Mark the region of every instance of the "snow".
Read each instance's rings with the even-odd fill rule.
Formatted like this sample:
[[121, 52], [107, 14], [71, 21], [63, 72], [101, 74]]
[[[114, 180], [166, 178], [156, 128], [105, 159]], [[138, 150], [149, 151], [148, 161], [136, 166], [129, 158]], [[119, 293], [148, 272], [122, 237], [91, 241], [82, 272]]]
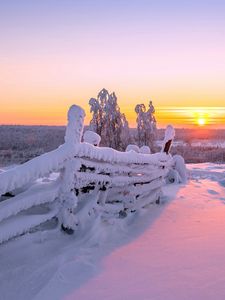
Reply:
[[175, 169], [178, 173], [180, 178], [179, 182], [182, 183], [186, 183], [187, 179], [187, 172], [184, 159], [183, 158], [181, 155], [175, 155], [173, 156], [174, 166]]
[[140, 153], [145, 154], [151, 154], [151, 151], [149, 147], [144, 145], [145, 146], [140, 147]]
[[108, 162], [112, 163], [134, 164], [132, 163], [147, 164], [159, 165], [164, 164], [170, 164], [172, 160], [169, 156], [164, 153], [156, 153], [149, 155], [145, 154], [137, 153], [134, 151], [122, 152], [106, 147], [96, 147], [88, 143], [82, 143], [77, 145], [77, 146], [74, 150], [74, 155], [76, 156], [83, 157], [87, 157], [91, 159], [94, 159]]
[[67, 119], [68, 117], [68, 122], [66, 130], [65, 139], [65, 143], [74, 144], [79, 143], [81, 140], [83, 129], [83, 123], [85, 115], [85, 114], [84, 110], [80, 107], [76, 105], [72, 105], [69, 109]]
[[185, 162], [182, 156], [178, 155], [174, 155], [172, 158], [173, 162], [173, 166], [172, 167], [169, 171], [168, 175], [167, 176], [167, 181], [169, 182], [182, 183], [186, 183], [187, 181], [187, 172], [185, 164]]
[[126, 152], [133, 151], [137, 153], [141, 152], [140, 151], [139, 147], [137, 145], [133, 144], [129, 144], [126, 148], [125, 152], [126, 150]]
[[[127, 153], [118, 151], [111, 148], [100, 148], [88, 143], [81, 143], [81, 139], [83, 128], [84, 111], [73, 104], [68, 113], [68, 125], [66, 130], [65, 143], [56, 150], [46, 153], [14, 168], [8, 170], [0, 173], [0, 196], [3, 195], [5, 201], [0, 204], [0, 221], [3, 229], [0, 232], [0, 243], [18, 235], [27, 232], [37, 225], [38, 219], [43, 223], [42, 218], [36, 217], [36, 222], [32, 223], [30, 218], [28, 223], [23, 225], [20, 217], [20, 225], [21, 229], [16, 229], [16, 222], [21, 212], [31, 208], [55, 201], [57, 210], [57, 215], [59, 222], [63, 227], [75, 230], [79, 224], [77, 217], [76, 210], [78, 203], [78, 199], [75, 190], [79, 192], [79, 188], [85, 188], [90, 184], [94, 183], [94, 188], [102, 189], [106, 189], [105, 185], [110, 185], [110, 189], [117, 187], [121, 187], [116, 196], [120, 196], [129, 185], [139, 185], [138, 193], [130, 194], [130, 202], [128, 207], [126, 201], [121, 200], [124, 206], [124, 214], [131, 213], [131, 210], [158, 201], [163, 183], [163, 179], [172, 163], [171, 157], [161, 153], [150, 155], [135, 153], [133, 150]], [[60, 175], [58, 180], [54, 189], [32, 189], [32, 185], [41, 178], [57, 171]], [[15, 198], [6, 200], [4, 194], [9, 191]], [[108, 175], [103, 163], [107, 164], [106, 168], [111, 169]], [[96, 167], [103, 170], [98, 173], [94, 172]], [[104, 197], [100, 197], [99, 201], [106, 202], [101, 199], [107, 197], [108, 190]], [[147, 193], [142, 189], [148, 185], [149, 189]], [[111, 214], [111, 212], [103, 209], [103, 214]], [[92, 161], [92, 171], [88, 165], [90, 161]], [[81, 164], [81, 158], [86, 161], [84, 165]], [[148, 200], [141, 199], [148, 194]], [[52, 180], [46, 177], [47, 183]], [[83, 165], [86, 169], [81, 171]], [[137, 172], [137, 167], [142, 170]], [[130, 171], [124, 173], [125, 169]], [[54, 212], [51, 216], [55, 217]], [[6, 223], [4, 227], [2, 222]], [[15, 220], [11, 217], [15, 216]]]
[[16, 236], [18, 236], [29, 231], [30, 229], [35, 227], [50, 220], [58, 214], [58, 209], [56, 208], [53, 210], [51, 210], [46, 213], [31, 215], [17, 215], [13, 218], [9, 218], [1, 222], [0, 233], [0, 241], [1, 243], [7, 241], [12, 238]]
[[126, 299], [133, 300], [139, 299], [148, 300], [204, 300], [225, 300], [225, 289], [224, 285], [225, 271], [225, 258], [224, 254], [225, 244], [224, 234], [225, 222], [225, 192], [224, 187], [221, 183], [225, 178], [225, 165], [208, 164], [188, 165], [189, 182], [185, 185], [170, 184], [163, 187], [164, 195], [162, 205], [151, 205], [124, 219], [114, 219], [109, 223], [105, 222], [93, 213], [81, 229], [71, 236], [62, 233], [57, 229], [47, 229], [20, 237], [0, 246], [0, 263], [1, 267], [0, 280], [1, 299], [11, 300], [16, 299], [44, 299], [88, 300], [99, 299], [122, 300]]
[[59, 182], [54, 182], [50, 184], [36, 184], [31, 187], [31, 188], [24, 192], [20, 193], [14, 197], [4, 201], [0, 202], [0, 221], [1, 221], [13, 215], [15, 215], [19, 212], [23, 210], [25, 210], [33, 206], [36, 206], [41, 204], [53, 202], [56, 198], [58, 194], [59, 188], [60, 187], [58, 183]]
[[165, 136], [164, 141], [166, 142], [170, 140], [173, 140], [175, 136], [175, 131], [173, 127], [174, 126], [168, 125], [165, 131]]
[[209, 139], [211, 140], [199, 140], [198, 142], [198, 140], [191, 142], [191, 146], [194, 147], [202, 147], [219, 148], [223, 148], [224, 150], [225, 146], [225, 142], [222, 140], [213, 140]]
[[101, 137], [96, 133], [92, 131], [88, 130], [86, 131], [85, 132], [83, 138], [84, 142], [92, 144], [92, 145], [99, 146], [101, 139]]
[[29, 161], [23, 164], [10, 169], [5, 172], [0, 173], [0, 195], [4, 194], [5, 192], [14, 190], [14, 189], [22, 187], [27, 184], [31, 182], [52, 172], [58, 171], [63, 167], [66, 160], [74, 156], [74, 150], [69, 143], [65, 143], [55, 150], [44, 154]]
[[[165, 152], [169, 153], [170, 147], [170, 145], [168, 145], [169, 140], [170, 141], [174, 141], [173, 140], [175, 136], [175, 131], [172, 125], [168, 125], [165, 131], [165, 134], [164, 139], [162, 145], [161, 151], [164, 152]], [[167, 150], [166, 148], [167, 148], [166, 145], [169, 146]]]

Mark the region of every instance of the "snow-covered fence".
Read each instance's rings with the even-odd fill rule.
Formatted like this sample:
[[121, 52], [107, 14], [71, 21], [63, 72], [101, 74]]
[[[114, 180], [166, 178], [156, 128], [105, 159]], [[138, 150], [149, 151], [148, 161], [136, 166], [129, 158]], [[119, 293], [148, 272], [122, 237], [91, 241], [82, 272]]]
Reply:
[[[59, 203], [59, 197], [63, 184], [65, 185], [64, 177], [66, 164], [74, 157], [75, 149], [76, 145], [80, 143], [80, 139], [83, 128], [83, 120], [86, 113], [79, 107], [74, 105], [69, 109], [68, 116], [68, 123], [65, 136], [65, 143], [55, 150], [44, 154], [29, 161], [21, 165], [0, 174], [0, 197], [2, 194], [0, 205], [0, 243], [14, 237], [29, 231], [33, 228], [57, 216], [58, 216], [60, 207]], [[54, 172], [58, 172], [62, 175], [54, 182], [39, 184], [35, 183], [37, 179], [47, 176]], [[14, 195], [8, 199], [7, 195]], [[35, 210], [37, 213], [33, 213]]]
[[[144, 207], [152, 203], [159, 203], [160, 199], [162, 185], [171, 163], [170, 157], [164, 153], [150, 154], [140, 154], [133, 151], [127, 152], [121, 152], [108, 148], [99, 148], [90, 144], [82, 143], [76, 146], [75, 156], [70, 162], [70, 172], [68, 172], [70, 187], [70, 193], [64, 199], [63, 221], [64, 227], [74, 230], [78, 224], [84, 222], [93, 211], [97, 214], [108, 218], [115, 217], [124, 217], [142, 207]], [[93, 203], [84, 207], [82, 203], [84, 198]], [[71, 173], [73, 174], [71, 179]]]
[[[62, 228], [69, 233], [73, 232], [76, 227], [85, 223], [87, 218], [94, 214], [107, 219], [114, 217], [122, 218], [142, 207], [159, 202], [163, 181], [171, 164], [170, 156], [164, 153], [151, 154], [140, 154], [133, 151], [125, 152], [120, 152], [110, 148], [100, 148], [81, 141], [83, 130], [84, 110], [73, 104], [68, 113], [68, 124], [65, 136], [65, 143], [55, 150], [28, 161], [22, 165], [0, 174], [0, 195], [3, 195], [0, 202], [0, 243], [29, 231], [43, 223], [54, 218], [58, 220]], [[45, 177], [53, 172], [59, 173], [58, 178], [54, 181], [46, 183], [37, 183], [37, 179]], [[15, 196], [7, 198], [7, 193]]]

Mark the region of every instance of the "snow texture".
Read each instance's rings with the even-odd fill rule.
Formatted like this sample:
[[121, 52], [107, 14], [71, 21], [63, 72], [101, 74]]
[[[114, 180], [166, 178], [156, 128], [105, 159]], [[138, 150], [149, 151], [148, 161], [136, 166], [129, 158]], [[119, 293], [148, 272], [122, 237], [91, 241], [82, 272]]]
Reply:
[[89, 143], [95, 146], [99, 146], [101, 139], [101, 137], [96, 133], [92, 131], [89, 130], [85, 131], [85, 132], [83, 136], [83, 141], [87, 143]]
[[5, 242], [12, 238], [23, 234], [30, 231], [30, 229], [31, 229], [49, 220], [56, 216], [58, 212], [58, 208], [54, 208], [56, 209], [50, 211], [44, 214], [18, 215], [12, 218], [9, 218], [1, 222], [0, 231], [0, 243]]
[[66, 130], [65, 139], [65, 143], [72, 144], [74, 144], [73, 145], [78, 143], [82, 141], [81, 140], [83, 129], [83, 123], [85, 115], [85, 114], [84, 110], [80, 107], [76, 105], [72, 105], [69, 110], [68, 113], [68, 124]]
[[17, 195], [14, 197], [4, 201], [0, 202], [0, 222], [5, 219], [22, 211], [32, 207], [46, 203], [50, 203], [54, 201], [57, 197], [59, 192], [59, 182], [57, 181], [49, 184], [36, 184], [26, 191]]
[[174, 126], [168, 125], [165, 131], [165, 135], [164, 140], [166, 142], [170, 140], [173, 140], [175, 136], [175, 131], [173, 127]]
[[21, 187], [37, 179], [45, 176], [52, 172], [58, 171], [63, 167], [66, 160], [72, 158], [74, 154], [74, 150], [69, 144], [65, 143], [57, 149], [50, 152], [46, 153], [27, 162], [14, 168], [8, 170], [0, 174], [0, 195], [13, 190]]
[[139, 147], [138, 146], [133, 144], [129, 144], [126, 148], [125, 152], [126, 150], [126, 152], [133, 151], [137, 153], [141, 152], [140, 151]]
[[78, 144], [75, 150], [75, 155], [79, 157], [89, 157], [90, 159], [94, 159], [111, 162], [112, 163], [123, 163], [127, 164], [132, 163], [146, 164], [160, 165], [164, 164], [169, 166], [172, 162], [172, 158], [167, 155], [164, 153], [156, 153], [149, 155], [137, 153], [135, 151], [123, 152], [118, 151], [111, 148], [103, 147], [94, 147], [94, 146], [87, 143], [80, 143], [82, 144]]
[[145, 154], [151, 154], [151, 151], [149, 146], [145, 146], [145, 145], [141, 147], [140, 148], [140, 153]]
[[162, 143], [161, 153], [162, 152], [166, 151], [165, 150], [165, 147], [167, 143], [167, 142], [172, 141], [173, 141], [173, 140], [175, 136], [175, 131], [173, 127], [174, 126], [168, 125], [165, 131], [165, 134], [164, 139]]
[[174, 155], [173, 158], [174, 164], [174, 168], [177, 172], [179, 175], [179, 182], [182, 183], [186, 183], [187, 181], [187, 171], [185, 163], [183, 157], [179, 155]]
[[[186, 185], [167, 185], [163, 187], [163, 205], [157, 206], [148, 205], [126, 218], [113, 219], [112, 223], [106, 223], [93, 209], [90, 216], [82, 209], [89, 205], [90, 212], [98, 197], [98, 192], [89, 197], [83, 199], [85, 205], [79, 209], [80, 218], [86, 221], [76, 235], [68, 236], [60, 233], [56, 230], [43, 231], [24, 236], [0, 247], [0, 287], [2, 299], [12, 300], [16, 299], [21, 300], [27, 299], [42, 300], [68, 300], [77, 299], [82, 300], [105, 299], [118, 300], [129, 299], [186, 300], [190, 299], [225, 300], [225, 288], [223, 282], [225, 274], [225, 261], [224, 257], [225, 197], [224, 187], [219, 183], [224, 179], [225, 165], [208, 164], [188, 165], [189, 181]], [[119, 211], [120, 205], [111, 209], [107, 203], [107, 209]]]

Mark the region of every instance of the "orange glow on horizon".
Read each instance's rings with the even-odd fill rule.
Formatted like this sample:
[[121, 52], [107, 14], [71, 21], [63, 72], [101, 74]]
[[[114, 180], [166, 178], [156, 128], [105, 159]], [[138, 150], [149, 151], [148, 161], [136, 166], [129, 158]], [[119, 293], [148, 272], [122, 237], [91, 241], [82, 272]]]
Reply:
[[[175, 127], [182, 128], [192, 128], [198, 126], [212, 128], [225, 128], [225, 107], [174, 107], [164, 106], [158, 107], [155, 105], [157, 125], [158, 128], [164, 127], [169, 124], [171, 124]], [[1, 124], [16, 125], [51, 125], [55, 126], [66, 125], [67, 121], [67, 111], [72, 102], [60, 106], [48, 105], [44, 105], [40, 108], [39, 106], [21, 106], [20, 109], [12, 109], [8, 108], [7, 110], [1, 111]], [[131, 128], [136, 127], [136, 114], [133, 107], [121, 106], [121, 112], [125, 113]], [[90, 109], [87, 102], [80, 106], [82, 106], [86, 112], [85, 125], [89, 124], [91, 117]]]

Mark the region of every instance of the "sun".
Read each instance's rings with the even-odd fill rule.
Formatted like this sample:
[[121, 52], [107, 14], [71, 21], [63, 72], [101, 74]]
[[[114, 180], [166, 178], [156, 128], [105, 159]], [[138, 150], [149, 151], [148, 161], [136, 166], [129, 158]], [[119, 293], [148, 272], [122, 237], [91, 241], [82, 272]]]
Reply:
[[203, 118], [198, 118], [197, 122], [199, 126], [202, 126], [206, 124], [206, 120]]

